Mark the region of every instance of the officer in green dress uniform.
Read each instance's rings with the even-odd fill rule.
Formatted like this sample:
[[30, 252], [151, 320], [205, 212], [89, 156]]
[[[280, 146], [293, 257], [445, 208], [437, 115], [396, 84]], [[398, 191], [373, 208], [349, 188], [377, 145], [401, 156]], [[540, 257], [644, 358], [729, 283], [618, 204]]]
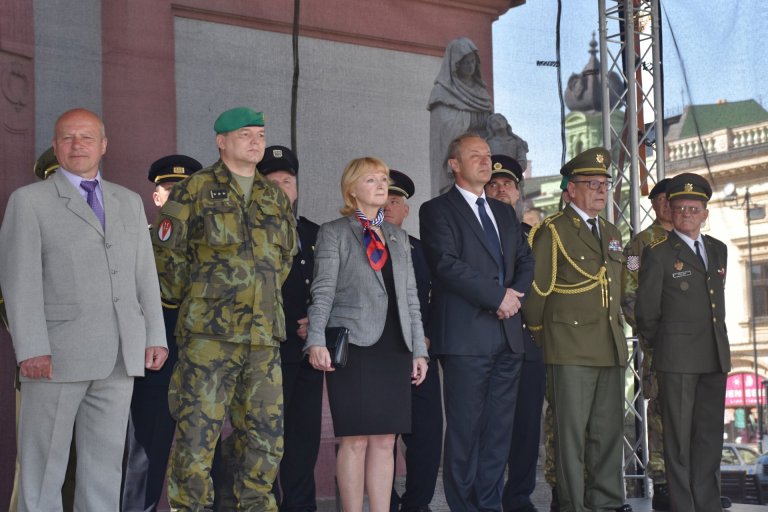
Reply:
[[[648, 196], [655, 214], [654, 222], [632, 238], [625, 248], [626, 265], [624, 269], [622, 285], [624, 292], [621, 303], [625, 320], [636, 331], [636, 325], [634, 313], [638, 275], [641, 263], [642, 250], [648, 245], [667, 236], [668, 232], [672, 230], [671, 212], [666, 194], [666, 188], [670, 178], [661, 180], [653, 187]], [[640, 347], [643, 353], [642, 366], [642, 388], [644, 397], [649, 400], [646, 411], [646, 421], [648, 437], [649, 460], [646, 474], [653, 480], [653, 509], [658, 511], [669, 510], [669, 501], [664, 468], [661, 413], [658, 398], [658, 386], [652, 365], [652, 350], [646, 340], [639, 336]]]
[[688, 172], [673, 177], [667, 187], [674, 229], [668, 236], [651, 244], [643, 250], [635, 310], [635, 316], [640, 335], [645, 338], [653, 349], [653, 364], [658, 380], [663, 423], [664, 455], [671, 510], [678, 512], [721, 512], [719, 468], [723, 438], [723, 421], [727, 374], [730, 369], [730, 352], [724, 317], [724, 287], [728, 252], [724, 243], [701, 233], [701, 227], [708, 217], [707, 203], [713, 193], [711, 187], [704, 177]]
[[569, 180], [566, 189], [571, 202], [563, 211], [553, 214], [531, 232], [529, 238], [536, 263], [533, 289], [523, 306], [524, 315], [537, 342], [543, 347], [549, 393], [552, 400], [558, 499], [561, 511], [612, 510], [632, 510], [624, 501], [622, 470], [624, 375], [628, 352], [620, 316], [621, 274], [624, 261], [620, 231], [597, 214], [607, 206], [610, 186], [610, 153], [602, 148], [592, 148], [576, 156], [560, 170]]
[[174, 186], [153, 230], [153, 242], [163, 299], [180, 305], [176, 330], [179, 358], [170, 381], [169, 404], [177, 426], [169, 467], [168, 497], [173, 511], [208, 510], [213, 506], [210, 472], [215, 447], [227, 413], [231, 417], [237, 466], [235, 470], [234, 494], [240, 510], [277, 511], [275, 500], [271, 491], [283, 452], [283, 393], [279, 346], [286, 336], [281, 291], [297, 249], [296, 221], [287, 196], [255, 170], [266, 150], [263, 113], [242, 107], [223, 112], [214, 123], [220, 160]]

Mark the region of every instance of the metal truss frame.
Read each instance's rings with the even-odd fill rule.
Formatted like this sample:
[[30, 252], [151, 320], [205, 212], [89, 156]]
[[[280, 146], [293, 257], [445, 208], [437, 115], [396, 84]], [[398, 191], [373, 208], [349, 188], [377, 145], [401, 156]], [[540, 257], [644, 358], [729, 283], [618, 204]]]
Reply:
[[[663, 90], [661, 61], [659, 0], [599, 0], [599, 27], [603, 117], [603, 142], [612, 155], [612, 173], [615, 185], [611, 203], [607, 213], [608, 219], [630, 236], [640, 231], [653, 220], [651, 206], [643, 206], [640, 200], [664, 174]], [[641, 390], [642, 353], [636, 338], [627, 338], [632, 348], [632, 364], [627, 368], [627, 382], [632, 382], [625, 394], [625, 425], [634, 423], [634, 435], [625, 435], [624, 473], [628, 483], [633, 480], [642, 482], [642, 495], [649, 496], [651, 483], [646, 474], [649, 455], [646, 416], [646, 403]], [[626, 87], [621, 99], [612, 103], [608, 77], [610, 73], [618, 73]], [[623, 117], [622, 127], [615, 127], [610, 123], [613, 117]], [[622, 110], [624, 115], [614, 116]]]

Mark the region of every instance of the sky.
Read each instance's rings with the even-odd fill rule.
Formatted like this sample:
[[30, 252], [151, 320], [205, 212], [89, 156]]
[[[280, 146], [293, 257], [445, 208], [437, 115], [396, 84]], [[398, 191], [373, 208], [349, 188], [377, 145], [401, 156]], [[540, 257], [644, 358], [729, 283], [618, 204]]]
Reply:
[[[768, 108], [768, 52], [765, 48], [764, 39], [768, 25], [768, 0], [699, 1], [683, 0], [661, 0], [664, 104], [665, 117], [680, 114], [685, 105], [714, 103], [720, 100], [735, 101], [754, 99]], [[533, 176], [556, 174], [561, 166], [560, 109], [557, 91], [556, 68], [536, 66], [536, 61], [556, 61], [555, 40], [557, 2], [550, 0], [529, 0], [524, 5], [511, 10], [493, 24], [494, 93], [495, 111], [505, 115], [516, 134], [529, 142], [528, 159], [533, 162]], [[598, 1], [564, 1], [561, 22], [561, 57], [562, 81], [565, 86], [571, 74], [581, 72], [588, 60], [589, 43], [593, 32], [598, 40]], [[689, 96], [683, 78], [683, 66], [688, 76]], [[673, 34], [679, 48], [679, 56], [673, 40]], [[606, 5], [615, 5], [614, 1], [606, 0]]]

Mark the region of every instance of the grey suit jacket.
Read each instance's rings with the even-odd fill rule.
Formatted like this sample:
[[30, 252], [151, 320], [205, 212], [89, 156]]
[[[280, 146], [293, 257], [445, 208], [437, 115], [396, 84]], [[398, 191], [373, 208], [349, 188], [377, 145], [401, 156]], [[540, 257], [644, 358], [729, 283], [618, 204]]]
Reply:
[[103, 379], [109, 376], [114, 368], [120, 348], [129, 376], [143, 376], [145, 349], [150, 346], [166, 346], [165, 334], [157, 275], [143, 205], [138, 195], [118, 185], [102, 180], [106, 226], [104, 230], [91, 209], [63, 174], [57, 173], [51, 179], [19, 188], [10, 197], [0, 232], [0, 281], [6, 300], [16, 358], [18, 362], [37, 356], [52, 355], [53, 382], [66, 382]]
[[[386, 318], [388, 300], [382, 275], [371, 268], [362, 245], [363, 232], [359, 221], [353, 216], [340, 218], [322, 225], [319, 230], [315, 252], [314, 278], [311, 289], [312, 301], [308, 313], [309, 320], [308, 335], [304, 350], [314, 345], [325, 345], [325, 326], [342, 326], [350, 329], [350, 343], [361, 346], [371, 346], [377, 342], [383, 331]], [[416, 282], [412, 263], [409, 239], [405, 231], [391, 224], [385, 222], [382, 227], [388, 253], [392, 261], [398, 311], [404, 339], [414, 357], [428, 357], [424, 337]]]

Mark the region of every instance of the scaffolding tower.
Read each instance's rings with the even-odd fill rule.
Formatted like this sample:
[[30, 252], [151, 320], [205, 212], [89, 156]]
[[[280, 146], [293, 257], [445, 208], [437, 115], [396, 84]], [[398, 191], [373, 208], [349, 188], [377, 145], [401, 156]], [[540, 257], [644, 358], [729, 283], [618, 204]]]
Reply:
[[[602, 93], [603, 142], [613, 156], [611, 170], [615, 185], [607, 213], [608, 219], [631, 236], [639, 232], [653, 220], [651, 209], [640, 204], [640, 196], [646, 195], [656, 182], [664, 178], [663, 90], [661, 52], [661, 32], [659, 0], [599, 0], [599, 33]], [[642, 357], [637, 338], [627, 338], [632, 345], [632, 363], [627, 370], [627, 382], [632, 382], [625, 394], [625, 424], [634, 423], [634, 436], [625, 432], [624, 474], [628, 484], [632, 481], [639, 482], [634, 486], [639, 492], [627, 493], [649, 496], [651, 483], [646, 472], [649, 458], [645, 400], [641, 388], [640, 369], [642, 365]], [[608, 75], [612, 72], [618, 73], [626, 86], [621, 101], [611, 102]], [[622, 127], [615, 127], [611, 125], [612, 113], [624, 109]]]

